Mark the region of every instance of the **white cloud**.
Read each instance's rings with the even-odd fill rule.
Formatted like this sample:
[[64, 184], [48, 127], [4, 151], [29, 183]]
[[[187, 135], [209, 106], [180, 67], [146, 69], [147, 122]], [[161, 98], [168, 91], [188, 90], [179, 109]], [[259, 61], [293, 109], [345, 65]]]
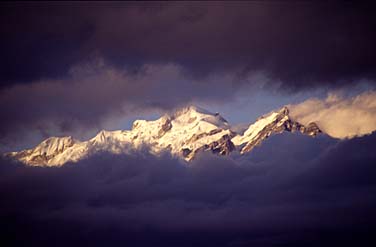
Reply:
[[349, 138], [357, 136], [362, 136], [370, 133], [376, 130], [376, 91], [368, 91], [350, 98], [342, 98], [339, 94], [333, 93], [329, 94], [325, 100], [315, 98], [309, 99], [299, 104], [289, 106], [292, 118], [304, 124], [307, 124], [311, 122], [316, 122], [322, 130], [331, 136], [337, 138]]

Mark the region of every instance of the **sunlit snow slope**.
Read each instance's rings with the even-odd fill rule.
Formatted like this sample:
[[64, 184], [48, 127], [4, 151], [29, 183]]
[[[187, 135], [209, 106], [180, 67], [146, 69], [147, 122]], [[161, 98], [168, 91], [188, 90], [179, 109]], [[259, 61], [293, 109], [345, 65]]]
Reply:
[[284, 107], [277, 111], [272, 112], [257, 119], [255, 123], [251, 124], [243, 134], [232, 131], [227, 121], [219, 113], [212, 113], [197, 107], [191, 106], [177, 111], [173, 114], [164, 116], [154, 121], [138, 120], [134, 122], [131, 130], [101, 131], [92, 139], [82, 142], [69, 137], [51, 137], [44, 141], [34, 148], [18, 152], [7, 153], [6, 156], [14, 158], [26, 164], [36, 166], [60, 166], [68, 162], [74, 162], [87, 157], [99, 151], [107, 151], [113, 153], [126, 153], [147, 145], [152, 153], [157, 155], [162, 151], [169, 151], [172, 155], [180, 157], [188, 161], [192, 160], [198, 152], [209, 151], [223, 155], [227, 155], [234, 151], [238, 151], [242, 154], [249, 152], [266, 138], [271, 135], [285, 131], [298, 132], [312, 136], [316, 135], [321, 132], [316, 123], [311, 123], [305, 126], [290, 119], [288, 109]]

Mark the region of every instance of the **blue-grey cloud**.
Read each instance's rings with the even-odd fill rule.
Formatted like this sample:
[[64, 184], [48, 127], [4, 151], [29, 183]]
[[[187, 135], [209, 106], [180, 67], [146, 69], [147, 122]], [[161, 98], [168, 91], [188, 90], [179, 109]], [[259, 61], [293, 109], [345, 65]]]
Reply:
[[76, 244], [100, 246], [106, 245], [117, 246], [129, 245], [142, 246], [158, 245], [163, 246], [277, 246], [281, 245], [296, 246], [345, 246], [357, 244], [371, 246], [376, 243], [372, 233], [376, 229], [375, 206], [375, 175], [375, 134], [344, 141], [337, 141], [324, 136], [315, 139], [295, 134], [282, 134], [271, 138], [250, 155], [242, 158], [203, 155], [187, 166], [167, 154], [160, 157], [151, 156], [147, 152], [124, 156], [101, 154], [78, 163], [58, 168], [47, 168], [25, 167], [2, 160], [0, 168], [0, 194], [3, 199], [0, 203], [1, 230], [2, 238], [7, 240], [8, 245], [42, 246]]

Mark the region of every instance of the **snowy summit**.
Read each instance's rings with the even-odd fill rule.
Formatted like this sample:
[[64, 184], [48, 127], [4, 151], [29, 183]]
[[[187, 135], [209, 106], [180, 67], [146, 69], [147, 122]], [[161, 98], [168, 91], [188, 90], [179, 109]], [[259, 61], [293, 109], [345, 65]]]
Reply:
[[45, 140], [34, 148], [17, 152], [6, 153], [6, 156], [16, 159], [28, 165], [37, 166], [61, 166], [68, 162], [75, 162], [87, 157], [99, 151], [105, 151], [118, 154], [129, 152], [145, 145], [149, 146], [152, 153], [157, 154], [163, 151], [169, 151], [173, 155], [189, 161], [193, 159], [198, 152], [208, 151], [222, 155], [227, 155], [235, 151], [245, 154], [251, 151], [255, 146], [260, 145], [263, 140], [273, 134], [283, 133], [283, 131], [298, 132], [311, 136], [315, 136], [322, 131], [315, 123], [311, 123], [306, 126], [290, 119], [288, 107], [284, 107], [277, 111], [274, 111], [259, 118], [246, 129], [244, 133], [238, 133], [232, 130], [228, 122], [219, 113], [212, 113], [199, 107], [191, 106], [179, 110], [170, 115], [165, 115], [155, 121], [135, 120], [131, 130], [101, 131], [93, 138], [84, 142], [68, 137], [52, 137]]

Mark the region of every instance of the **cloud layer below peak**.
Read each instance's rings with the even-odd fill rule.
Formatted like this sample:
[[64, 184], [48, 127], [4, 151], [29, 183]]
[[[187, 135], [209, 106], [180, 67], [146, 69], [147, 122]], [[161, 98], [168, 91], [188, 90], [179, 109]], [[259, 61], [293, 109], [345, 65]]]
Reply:
[[139, 246], [268, 246], [352, 246], [357, 244], [374, 247], [376, 223], [375, 179], [376, 174], [375, 157], [376, 134], [340, 141], [324, 136], [315, 138], [289, 133], [285, 133], [268, 139], [262, 146], [255, 148], [252, 154], [239, 160], [207, 154], [201, 155], [187, 167], [167, 154], [157, 157], [142, 151], [127, 155], [100, 154], [79, 162], [58, 168], [27, 167], [0, 159], [0, 196], [5, 199], [0, 201], [0, 237], [7, 246], [21, 246], [27, 241], [28, 246], [65, 246], [79, 243], [92, 246], [122, 246], [126, 245]]

